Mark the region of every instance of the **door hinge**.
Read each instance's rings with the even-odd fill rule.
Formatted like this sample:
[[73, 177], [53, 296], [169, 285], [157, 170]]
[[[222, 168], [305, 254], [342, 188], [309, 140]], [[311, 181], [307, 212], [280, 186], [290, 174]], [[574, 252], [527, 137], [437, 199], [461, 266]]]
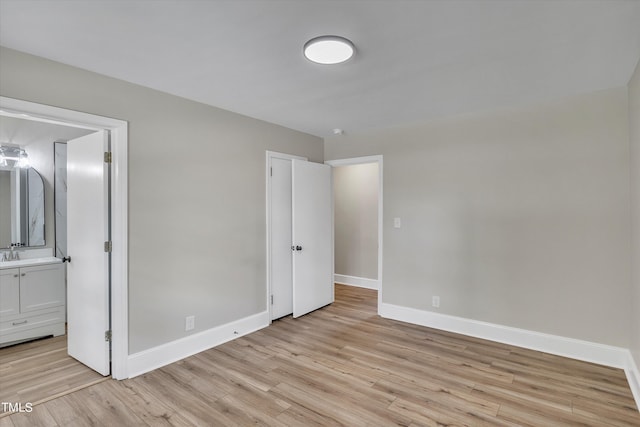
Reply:
[[106, 332], [105, 330], [105, 341], [107, 342], [111, 342], [112, 338], [112, 332], [111, 330], [107, 330]]
[[274, 302], [273, 298], [273, 295], [270, 296], [271, 305], [273, 305], [273, 300]]
[[112, 153], [110, 152], [104, 152], [104, 162], [109, 164], [112, 163]]
[[270, 167], [270, 176], [273, 176], [273, 169], [274, 168]]
[[112, 242], [110, 241], [105, 241], [104, 244], [104, 252], [106, 252], [110, 253], [112, 250]]

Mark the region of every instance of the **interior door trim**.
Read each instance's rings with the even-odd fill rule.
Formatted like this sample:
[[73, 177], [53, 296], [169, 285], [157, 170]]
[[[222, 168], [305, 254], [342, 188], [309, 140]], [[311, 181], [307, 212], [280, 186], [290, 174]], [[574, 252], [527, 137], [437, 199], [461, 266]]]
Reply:
[[271, 159], [274, 158], [289, 160], [297, 159], [307, 161], [308, 157], [305, 157], [266, 150], [265, 184], [266, 204], [266, 275], [265, 298], [266, 306], [269, 313], [269, 324], [272, 324], [272, 309], [270, 296], [272, 292], [271, 273], [271, 238], [272, 240], [271, 227]]
[[112, 282], [111, 291], [112, 361], [112, 378], [117, 379], [129, 378], [128, 369], [128, 225], [128, 123], [125, 121], [36, 103], [0, 96], [0, 109], [7, 115], [17, 114], [22, 119], [53, 123], [94, 130], [106, 130], [111, 132], [112, 171], [111, 202], [112, 249], [111, 278]]
[[324, 161], [325, 163], [333, 167], [372, 163], [378, 163], [378, 250], [378, 307], [377, 311], [379, 315], [381, 311], [383, 288], [383, 155], [374, 155], [368, 156]]

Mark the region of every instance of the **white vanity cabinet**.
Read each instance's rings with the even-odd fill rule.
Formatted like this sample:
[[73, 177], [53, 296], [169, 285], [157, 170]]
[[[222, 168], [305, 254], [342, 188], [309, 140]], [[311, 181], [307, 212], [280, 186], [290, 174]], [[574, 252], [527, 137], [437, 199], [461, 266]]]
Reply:
[[19, 290], [19, 268], [12, 269], [0, 270], [0, 318], [17, 315], [20, 311]]
[[65, 266], [60, 263], [37, 265], [0, 269], [0, 347], [11, 343], [51, 335], [56, 336], [65, 334], [65, 302], [66, 298], [65, 279]]

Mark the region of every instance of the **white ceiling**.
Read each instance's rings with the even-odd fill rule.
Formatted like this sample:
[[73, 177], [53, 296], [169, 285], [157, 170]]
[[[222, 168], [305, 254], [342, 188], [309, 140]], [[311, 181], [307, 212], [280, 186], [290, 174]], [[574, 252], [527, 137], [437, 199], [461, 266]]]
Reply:
[[[140, 0], [118, 1], [94, 0], [0, 0], [0, 44], [9, 47], [313, 134], [327, 137], [335, 127], [353, 133], [457, 114], [525, 104], [626, 85], [640, 56], [640, 0], [475, 1], [327, 0], [216, 0]], [[349, 62], [334, 67], [312, 64], [302, 56], [302, 45], [311, 38], [324, 34], [345, 36], [355, 43], [358, 54]]]

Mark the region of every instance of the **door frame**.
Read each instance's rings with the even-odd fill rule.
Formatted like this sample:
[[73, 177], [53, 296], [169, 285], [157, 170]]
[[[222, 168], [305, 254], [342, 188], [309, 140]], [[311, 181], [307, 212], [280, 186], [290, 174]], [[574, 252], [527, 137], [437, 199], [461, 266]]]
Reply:
[[265, 179], [266, 197], [266, 291], [265, 300], [269, 316], [269, 324], [272, 324], [272, 309], [270, 297], [272, 291], [271, 270], [271, 240], [272, 236], [271, 227], [271, 208], [272, 204], [271, 195], [271, 159], [274, 158], [289, 160], [297, 159], [307, 161], [306, 157], [288, 154], [266, 150], [266, 158]]
[[369, 156], [331, 160], [325, 161], [325, 163], [333, 167], [377, 163], [378, 165], [378, 290], [378, 315], [381, 311], [383, 284], [383, 201], [383, 155], [372, 155], [374, 156]]
[[121, 120], [5, 97], [0, 95], [0, 104], [1, 114], [29, 120], [61, 124], [73, 127], [98, 130], [108, 130], [111, 134], [112, 167], [111, 174], [111, 218], [112, 240], [111, 265], [111, 328], [112, 332], [111, 375], [114, 379], [128, 379], [128, 203], [128, 122]]

